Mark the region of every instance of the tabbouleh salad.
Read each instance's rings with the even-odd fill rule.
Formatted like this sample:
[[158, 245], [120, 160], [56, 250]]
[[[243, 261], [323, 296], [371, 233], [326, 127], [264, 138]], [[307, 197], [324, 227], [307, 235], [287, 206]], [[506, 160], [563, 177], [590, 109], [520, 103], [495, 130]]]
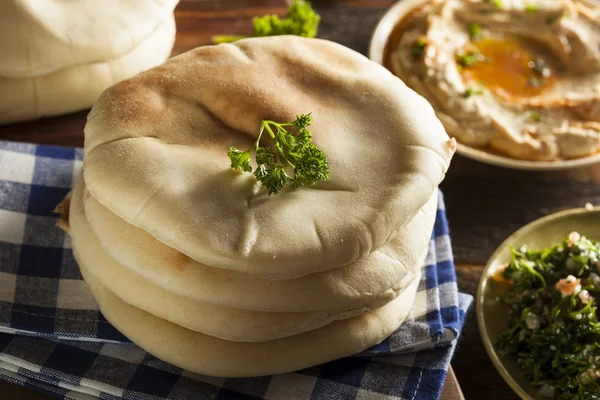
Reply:
[[494, 279], [509, 285], [508, 293], [499, 300], [509, 307], [509, 328], [498, 338], [497, 345], [501, 352], [513, 355], [526, 378], [539, 388], [537, 397], [541, 399], [566, 399], [587, 400], [600, 399], [600, 324], [597, 314], [597, 300], [600, 296], [600, 243], [582, 236], [576, 232], [572, 232], [560, 243], [542, 250], [530, 250], [525, 246], [518, 249], [512, 248], [512, 258], [509, 264], [499, 270]]

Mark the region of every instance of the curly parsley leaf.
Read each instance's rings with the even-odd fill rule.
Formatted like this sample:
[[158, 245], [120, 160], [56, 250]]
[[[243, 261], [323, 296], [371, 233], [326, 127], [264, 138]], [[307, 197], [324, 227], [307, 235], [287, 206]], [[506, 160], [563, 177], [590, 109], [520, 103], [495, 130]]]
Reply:
[[313, 120], [311, 115], [310, 113], [308, 114], [303, 114], [299, 116], [297, 116], [296, 120], [292, 122], [292, 124], [298, 132], [299, 132], [304, 129], [305, 129], [312, 124]]
[[270, 148], [268, 147], [258, 147], [256, 150], [256, 160], [257, 164], [261, 165], [264, 164], [270, 165], [275, 163], [275, 160]]
[[256, 170], [254, 175], [260, 183], [268, 189], [268, 195], [276, 194], [291, 182], [292, 178], [287, 174], [285, 165], [280, 163], [276, 163], [267, 167], [263, 164]]
[[314, 185], [317, 181], [324, 181], [329, 179], [330, 175], [329, 169], [323, 152], [311, 143], [309, 143], [301, 150], [300, 157], [296, 158], [295, 173], [293, 184], [295, 187], [307, 185], [310, 186]]
[[251, 154], [249, 150], [247, 151], [241, 151], [233, 146], [231, 146], [228, 151], [227, 154], [230, 159], [231, 163], [231, 168], [236, 169], [240, 169], [247, 172], [251, 172], [252, 170], [251, 166], [250, 161]]
[[233, 42], [244, 38], [253, 37], [259, 37], [281, 35], [294, 35], [312, 38], [317, 35], [320, 20], [320, 16], [313, 10], [309, 1], [301, 0], [294, 0], [283, 19], [275, 15], [268, 15], [253, 18], [253, 32], [251, 36], [223, 35], [213, 36], [212, 41], [216, 44]]
[[[311, 186], [320, 181], [327, 181], [330, 177], [330, 172], [326, 158], [323, 152], [312, 143], [312, 134], [308, 128], [312, 122], [312, 116], [308, 114], [303, 114], [296, 117], [294, 121], [287, 123], [279, 123], [268, 120], [262, 121], [258, 138], [252, 147], [245, 151], [241, 151], [232, 146], [227, 153], [231, 163], [231, 168], [248, 172], [252, 172], [250, 161], [253, 149], [257, 166], [253, 173], [255, 177], [267, 190], [269, 195], [279, 193], [281, 189], [289, 185], [294, 187], [305, 186]], [[265, 131], [271, 139], [273, 148], [259, 145], [260, 139]]]

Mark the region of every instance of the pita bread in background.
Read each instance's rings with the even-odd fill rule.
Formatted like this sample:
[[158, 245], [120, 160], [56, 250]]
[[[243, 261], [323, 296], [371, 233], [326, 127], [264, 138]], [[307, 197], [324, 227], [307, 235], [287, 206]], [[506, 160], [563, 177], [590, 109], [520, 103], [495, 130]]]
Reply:
[[165, 245], [146, 232], [127, 223], [101, 205], [86, 191], [83, 200], [86, 216], [97, 240], [109, 256], [126, 269], [145, 280], [170, 292], [197, 302], [208, 303], [220, 307], [273, 312], [300, 312], [325, 310], [334, 314], [350, 310], [379, 307], [394, 298], [405, 286], [406, 277], [412, 273], [414, 267], [421, 267], [429, 243], [437, 208], [437, 190], [428, 202], [406, 226], [390, 242], [371, 254], [342, 267], [289, 280], [270, 280], [234, 271], [215, 268], [202, 264]]
[[[31, 77], [0, 77], [0, 124], [34, 119], [46, 116], [58, 115], [77, 111], [91, 107], [101, 93], [107, 88], [120, 80], [128, 78], [142, 71], [160, 64], [169, 57], [175, 40], [175, 22], [172, 13], [148, 36], [127, 53], [109, 61], [69, 66], [43, 75]], [[79, 1], [62, 2], [68, 4], [75, 4]], [[152, 1], [136, 3], [153, 4]], [[47, 0], [42, 0], [39, 4], [45, 4]], [[0, 56], [0, 66], [4, 64]], [[14, 0], [7, 0], [8, 4]]]
[[[234, 43], [197, 48], [108, 89], [94, 105], [85, 129], [86, 141], [84, 166], [85, 184], [93, 197], [118, 216], [200, 263], [269, 279], [291, 279], [340, 267], [366, 256], [381, 247], [410, 222], [430, 198], [447, 171], [456, 143], [450, 140], [429, 104], [383, 67], [344, 46], [323, 40], [288, 36], [245, 39]], [[231, 170], [226, 153], [231, 145], [245, 150], [254, 142], [262, 119], [287, 122], [304, 113], [313, 113], [313, 143], [324, 151], [330, 166], [331, 180], [309, 187], [285, 190], [270, 198], [251, 174]]]
[[131, 340], [148, 352], [161, 359], [186, 370], [206, 375], [229, 377], [245, 377], [267, 375], [294, 371], [358, 353], [381, 342], [395, 331], [409, 315], [413, 304], [420, 277], [420, 271], [406, 290], [401, 293], [395, 300], [380, 308], [352, 318], [333, 322], [321, 328], [289, 337], [264, 342], [250, 343], [235, 342], [223, 340], [190, 330], [154, 316], [122, 301], [83, 268], [82, 273], [96, 299], [103, 314], [110, 323]]
[[[103, 63], [123, 58], [134, 51], [154, 33], [167, 24], [173, 17], [173, 9], [179, 0], [76, 0], [72, 1], [58, 0], [1, 0], [0, 5], [0, 78], [27, 78], [47, 75], [69, 67]], [[4, 97], [6, 91], [0, 90]], [[163, 49], [159, 48], [158, 52], [163, 53]]]

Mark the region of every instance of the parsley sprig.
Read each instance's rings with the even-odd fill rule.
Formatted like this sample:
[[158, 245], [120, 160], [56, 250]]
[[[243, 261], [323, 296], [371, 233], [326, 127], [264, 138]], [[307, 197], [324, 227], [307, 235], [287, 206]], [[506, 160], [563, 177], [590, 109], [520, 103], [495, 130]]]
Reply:
[[[296, 117], [294, 121], [286, 123], [280, 123], [269, 120], [262, 120], [257, 140], [248, 150], [243, 151], [231, 146], [227, 153], [231, 163], [231, 168], [248, 172], [252, 172], [251, 157], [254, 150], [257, 167], [253, 173], [256, 178], [268, 190], [268, 195], [275, 194], [288, 185], [295, 187], [304, 186], [311, 186], [320, 181], [327, 181], [330, 177], [330, 172], [326, 158], [323, 152], [312, 143], [312, 135], [308, 127], [312, 122], [312, 114], [303, 114]], [[265, 146], [260, 146], [260, 140], [265, 131], [272, 140], [275, 149]], [[293, 176], [288, 175], [289, 170], [293, 171]], [[295, 135], [291, 132], [291, 128], [295, 131]]]
[[285, 17], [282, 19], [276, 15], [268, 15], [253, 18], [253, 34], [249, 36], [229, 35], [221, 35], [213, 36], [212, 40], [215, 44], [232, 42], [249, 37], [259, 37], [281, 35], [294, 35], [307, 37], [311, 38], [316, 36], [321, 17], [313, 10], [309, 1], [299, 0], [294, 0], [290, 6]]

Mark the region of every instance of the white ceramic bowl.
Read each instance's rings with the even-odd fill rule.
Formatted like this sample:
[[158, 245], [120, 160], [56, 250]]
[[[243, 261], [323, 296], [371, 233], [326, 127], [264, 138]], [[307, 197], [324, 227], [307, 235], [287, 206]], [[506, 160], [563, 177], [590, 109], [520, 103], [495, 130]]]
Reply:
[[[590, 156], [571, 160], [547, 161], [531, 161], [515, 159], [492, 153], [486, 150], [472, 147], [459, 143], [457, 152], [466, 157], [485, 163], [503, 167], [525, 170], [562, 170], [593, 165], [600, 162], [600, 153]], [[377, 25], [371, 39], [369, 49], [369, 59], [383, 65], [384, 52], [386, 45], [390, 36], [398, 22], [402, 20], [407, 14], [416, 8], [421, 6], [430, 0], [401, 0], [390, 8]]]

